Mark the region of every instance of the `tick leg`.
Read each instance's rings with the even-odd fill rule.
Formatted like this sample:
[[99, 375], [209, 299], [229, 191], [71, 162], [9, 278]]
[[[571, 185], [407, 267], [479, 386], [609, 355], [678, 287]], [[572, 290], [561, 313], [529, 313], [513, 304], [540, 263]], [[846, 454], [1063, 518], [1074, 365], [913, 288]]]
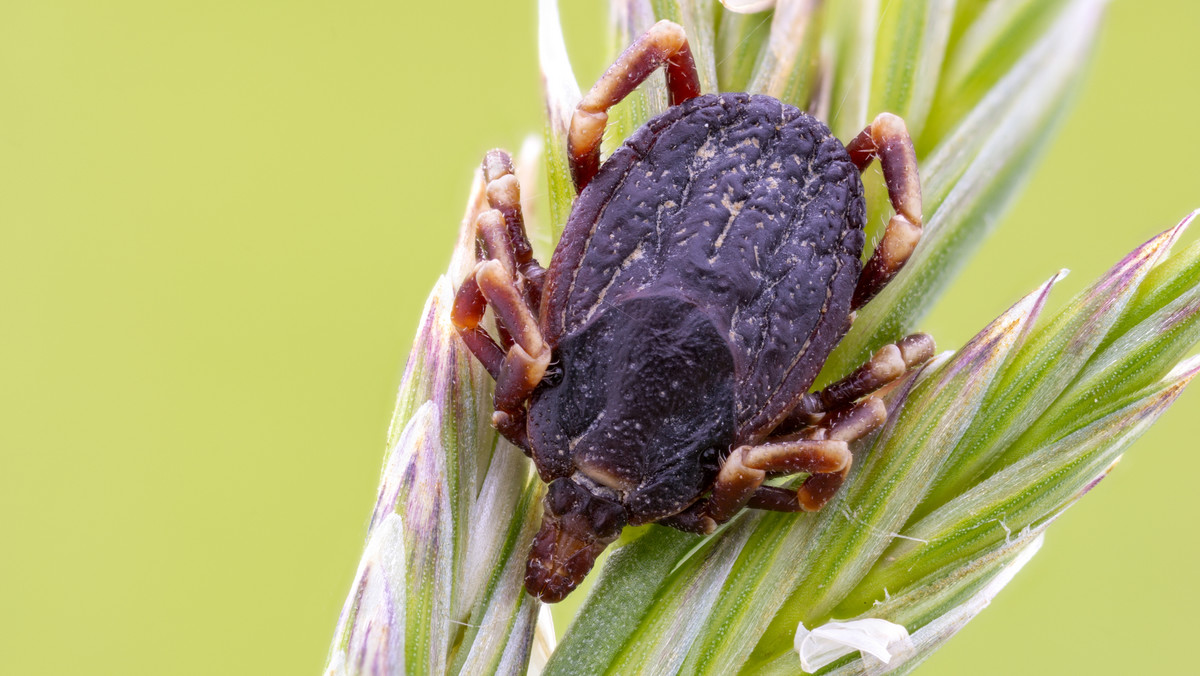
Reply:
[[[551, 351], [545, 342], [529, 307], [515, 285], [513, 278], [499, 259], [477, 263], [472, 274], [459, 289], [450, 317], [467, 346], [483, 364], [495, 380], [493, 424], [507, 439], [528, 450], [525, 428], [525, 400], [541, 380], [550, 361]], [[511, 337], [512, 344], [506, 353], [480, 325], [488, 304], [493, 308], [498, 326]]]
[[[886, 422], [887, 410], [881, 399], [870, 394], [901, 377], [908, 369], [932, 358], [935, 349], [933, 339], [925, 334], [914, 334], [894, 344], [884, 346], [866, 363], [849, 375], [818, 392], [806, 394], [788, 419], [776, 429], [776, 435], [759, 447], [743, 447], [741, 458], [735, 458], [737, 451], [722, 467], [713, 491], [714, 507], [709, 507], [714, 519], [728, 518], [743, 506], [778, 511], [817, 511], [827, 503], [841, 486], [849, 471], [852, 459], [848, 444], [866, 436]], [[814, 443], [841, 444], [844, 448], [844, 462], [835, 468], [793, 458], [783, 463], [774, 460], [792, 439]], [[768, 473], [786, 474], [806, 471], [811, 474], [797, 490], [760, 485]], [[718, 492], [727, 496], [718, 500]], [[832, 461], [833, 455], [822, 458]]]
[[[853, 457], [847, 447], [842, 466], [827, 471], [815, 466], [810, 470], [811, 474], [798, 489], [768, 486], [758, 486], [749, 496], [745, 504], [749, 508], [777, 511], [817, 511], [827, 503], [841, 486], [849, 472]], [[880, 427], [886, 421], [886, 409], [881, 400], [875, 397], [868, 397], [861, 402], [851, 407], [830, 414], [824, 422], [824, 426], [808, 428], [798, 436], [820, 437], [832, 442], [847, 444], [864, 437]]]
[[799, 439], [792, 441], [769, 442], [756, 446], [745, 446], [735, 449], [722, 465], [707, 508], [708, 515], [718, 523], [727, 521], [749, 502], [752, 495], [760, 488], [768, 473], [796, 473], [805, 472], [820, 474], [842, 471], [852, 459], [846, 441], [830, 439]]
[[664, 20], [657, 23], [622, 52], [615, 61], [581, 100], [572, 118], [568, 138], [568, 155], [572, 177], [577, 191], [581, 191], [592, 179], [600, 167], [600, 145], [608, 117], [607, 110], [622, 100], [658, 68], [665, 65], [667, 86], [671, 105], [677, 105], [700, 94], [699, 78], [684, 29], [678, 24]]
[[[492, 150], [485, 154], [483, 169], [487, 198], [492, 211], [484, 212], [477, 223], [477, 231], [484, 242], [488, 257], [507, 261], [506, 268], [515, 275], [527, 303], [535, 315], [539, 309], [545, 270], [534, 257], [532, 248], [526, 232], [521, 205], [520, 188], [510, 156], [502, 150]], [[482, 222], [486, 217], [490, 230], [503, 230], [503, 235], [498, 232], [485, 232]], [[496, 224], [498, 215], [501, 222]]]
[[933, 357], [936, 348], [933, 339], [928, 334], [918, 333], [906, 337], [896, 343], [883, 346], [865, 363], [850, 374], [819, 391], [805, 394], [793, 412], [776, 430], [776, 434], [787, 434], [818, 422], [826, 412], [836, 411], [847, 407], [860, 398], [876, 391], [899, 378], [911, 368], [927, 361]]
[[769, 486], [760, 486], [752, 495], [746, 505], [747, 508], [773, 511], [790, 512], [805, 511], [798, 500], [796, 490], [783, 487]]
[[[824, 422], [827, 438], [843, 440], [849, 444], [868, 435], [883, 425], [887, 416], [886, 408], [882, 401], [876, 397], [870, 396], [853, 406], [831, 413]], [[827, 473], [815, 473], [808, 477], [796, 492], [795, 501], [801, 511], [818, 511], [830, 500], [844, 482], [850, 470], [851, 462], [847, 463], [840, 471]]]
[[[549, 363], [551, 351], [542, 338], [536, 319], [541, 297], [544, 270], [534, 257], [526, 231], [520, 204], [520, 189], [510, 156], [499, 149], [484, 154], [483, 172], [490, 209], [480, 213], [475, 222], [479, 262], [458, 290], [450, 316], [465, 344], [495, 380], [493, 425], [510, 441], [528, 450], [525, 428], [525, 400], [540, 381]], [[489, 305], [494, 309], [499, 343], [480, 325]]]
[[[503, 268], [504, 274], [516, 284], [521, 284], [522, 280], [515, 272], [517, 264], [503, 215], [498, 209], [490, 209], [480, 214], [475, 221], [480, 262], [459, 288], [452, 311], [452, 320], [467, 346], [486, 368], [493, 379], [500, 380], [500, 361], [514, 343], [506, 324], [498, 323], [497, 330], [500, 340], [499, 344], [480, 326], [487, 308], [488, 302], [481, 289], [477, 277], [480, 265], [488, 261], [495, 261]], [[530, 306], [529, 295], [525, 292], [522, 296], [526, 306]]]
[[[781, 511], [815, 511], [821, 508], [842, 484], [853, 460], [848, 444], [876, 430], [886, 420], [886, 410], [881, 400], [869, 396], [860, 403], [826, 416], [822, 426], [809, 426], [799, 433], [758, 445], [738, 447], [724, 462], [714, 485], [711, 497], [696, 503], [682, 512], [658, 522], [679, 530], [704, 534], [712, 533], [717, 524], [726, 522], [744, 507]], [[811, 474], [798, 490], [762, 485], [763, 481], [771, 474], [794, 474], [804, 472]]]
[[494, 380], [499, 378], [506, 353], [480, 325], [486, 311], [487, 300], [483, 295], [473, 273], [463, 283], [457, 292], [451, 312], [451, 320], [467, 347], [483, 365]]
[[506, 330], [513, 340], [496, 377], [494, 426], [518, 445], [528, 446], [524, 435], [525, 401], [543, 377], [551, 359], [551, 351], [542, 336], [535, 317], [501, 262], [492, 260], [477, 264], [475, 271], [475, 280], [482, 294], [493, 309], [498, 326]]
[[706, 535], [714, 532], [718, 523], [708, 514], [709, 500], [700, 500], [679, 513], [660, 520], [656, 523], [682, 531]]
[[914, 147], [902, 118], [889, 113], [882, 113], [846, 146], [852, 161], [863, 172], [873, 158], [879, 160], [892, 205], [896, 212], [887, 225], [883, 236], [862, 272], [852, 300], [852, 309], [858, 309], [867, 303], [895, 276], [911, 255], [922, 234], [922, 203], [920, 182]]

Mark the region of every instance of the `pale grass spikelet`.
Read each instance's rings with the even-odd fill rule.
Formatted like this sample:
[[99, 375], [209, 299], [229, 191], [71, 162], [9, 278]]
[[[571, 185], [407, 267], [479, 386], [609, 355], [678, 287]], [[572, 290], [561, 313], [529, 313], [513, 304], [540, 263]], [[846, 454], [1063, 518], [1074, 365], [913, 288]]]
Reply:
[[[483, 185], [478, 175], [469, 196], [458, 243], [447, 275], [439, 279], [428, 299], [400, 388], [363, 558], [339, 620], [326, 671], [331, 676], [466, 673], [523, 674], [528, 664], [540, 605], [523, 592], [523, 556], [535, 533], [543, 488], [534, 478], [525, 456], [491, 429], [491, 380], [462, 344], [448, 317], [454, 294], [450, 279], [463, 277], [474, 261], [474, 220], [484, 206]], [[541, 162], [540, 144], [535, 140], [524, 144], [517, 173], [532, 181]]]
[[[475, 263], [473, 221], [484, 205], [482, 180], [476, 175], [451, 267], [431, 293], [401, 387], [362, 561], [335, 632], [327, 674], [681, 674], [908, 673], [982, 611], [1039, 549], [1051, 524], [1110, 472], [1130, 444], [1170, 406], [1200, 369], [1200, 358], [1183, 359], [1200, 339], [1200, 243], [1170, 253], [1196, 213], [1131, 252], [1060, 310], [1044, 312], [1060, 272], [1010, 307], [966, 344], [915, 370], [886, 392], [887, 424], [854, 446], [855, 461], [846, 485], [821, 512], [808, 515], [744, 512], [708, 539], [656, 526], [628, 535], [614, 546], [574, 622], [558, 642], [547, 610], [522, 590], [522, 572], [544, 489], [525, 457], [490, 428], [492, 381], [459, 341], [447, 318], [455, 286]], [[817, 386], [842, 376], [880, 346], [913, 331], [996, 224], [1067, 109], [1093, 48], [1106, 3], [1096, 0], [1030, 2], [926, 0], [611, 0], [610, 48], [614, 53], [660, 18], [685, 25], [705, 91], [765, 92], [824, 118], [839, 137], [847, 140], [882, 110], [903, 115], [915, 139], [923, 180], [925, 234], [913, 257], [892, 283], [863, 310], [826, 365]], [[566, 158], [566, 131], [582, 90], [569, 64], [556, 0], [539, 0], [538, 40], [546, 114], [543, 141], [527, 141], [516, 161], [530, 237], [544, 264], [569, 214], [574, 196]], [[667, 105], [662, 76], [656, 75], [610, 113], [606, 152]], [[865, 174], [872, 239], [892, 213], [876, 169]]]

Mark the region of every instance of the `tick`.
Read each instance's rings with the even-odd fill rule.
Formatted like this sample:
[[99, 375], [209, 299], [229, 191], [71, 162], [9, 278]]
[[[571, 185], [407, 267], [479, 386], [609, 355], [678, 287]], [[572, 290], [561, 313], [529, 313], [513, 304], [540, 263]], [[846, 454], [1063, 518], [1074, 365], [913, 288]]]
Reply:
[[[451, 316], [464, 342], [495, 380], [493, 425], [530, 456], [547, 487], [543, 520], [530, 551], [524, 583], [529, 593], [546, 602], [560, 601], [580, 583], [601, 551], [628, 525], [654, 523], [706, 534], [744, 508], [814, 512], [841, 486], [853, 459], [848, 444], [881, 426], [888, 412], [873, 392], [933, 356], [933, 339], [920, 333], [884, 347], [855, 372], [818, 392], [808, 392], [826, 359], [851, 325], [855, 311], [877, 294], [909, 258], [921, 234], [921, 194], [914, 148], [902, 119], [885, 112], [844, 147], [822, 122], [772, 97], [737, 93], [703, 94], [683, 27], [663, 20], [630, 45], [578, 104], [569, 129], [568, 158], [578, 196], [548, 269], [534, 260], [522, 219], [518, 184], [508, 154], [489, 151], [482, 162], [490, 208], [476, 219], [479, 261], [458, 290]], [[633, 134], [601, 164], [600, 145], [608, 111], [658, 68], [664, 66], [671, 107]], [[878, 159], [895, 213], [866, 265], [861, 263], [866, 215], [860, 173]], [[798, 489], [762, 485], [769, 476], [809, 474]], [[498, 342], [481, 324], [489, 305], [496, 319]]]

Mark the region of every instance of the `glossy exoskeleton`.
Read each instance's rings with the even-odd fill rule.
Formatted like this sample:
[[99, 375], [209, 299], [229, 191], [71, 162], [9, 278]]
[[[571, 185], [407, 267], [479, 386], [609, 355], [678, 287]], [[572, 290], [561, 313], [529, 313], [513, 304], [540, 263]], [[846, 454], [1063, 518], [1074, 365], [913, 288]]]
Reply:
[[[655, 523], [706, 534], [745, 507], [787, 511], [818, 510], [840, 486], [852, 460], [848, 444], [883, 424], [886, 408], [872, 392], [933, 355], [933, 340], [921, 333], [882, 348], [862, 368], [819, 392], [808, 392], [828, 355], [851, 325], [853, 313], [879, 291], [908, 259], [921, 233], [920, 188], [912, 143], [901, 119], [884, 113], [844, 147], [821, 121], [771, 97], [742, 94], [702, 94], [682, 27], [661, 21], [626, 50], [580, 103], [570, 126], [568, 154], [579, 195], [550, 264], [545, 270], [533, 259], [520, 212], [519, 190], [508, 155], [494, 150], [484, 158], [489, 206], [477, 221], [481, 260], [459, 289], [452, 317], [464, 341], [496, 380], [494, 423], [502, 434], [530, 454], [547, 489], [543, 522], [531, 548], [525, 581], [528, 592], [547, 602], [558, 601], [572, 591], [625, 525]], [[672, 107], [632, 134], [602, 165], [598, 154], [607, 111], [657, 68], [665, 66]], [[861, 262], [866, 217], [860, 173], [872, 159], [879, 159], [896, 213], [865, 267]], [[808, 473], [798, 490], [761, 485], [769, 475]], [[495, 311], [500, 343], [480, 325], [488, 305]]]

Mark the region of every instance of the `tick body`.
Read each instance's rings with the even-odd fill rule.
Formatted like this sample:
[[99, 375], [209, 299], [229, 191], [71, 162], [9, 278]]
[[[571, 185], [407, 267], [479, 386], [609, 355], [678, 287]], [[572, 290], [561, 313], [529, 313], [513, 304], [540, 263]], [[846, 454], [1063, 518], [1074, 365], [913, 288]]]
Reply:
[[[701, 94], [682, 28], [662, 21], [625, 51], [583, 100], [573, 120], [568, 151], [579, 195], [549, 267], [544, 271], [532, 257], [520, 216], [518, 188], [507, 155], [492, 150], [483, 162], [491, 209], [478, 218], [481, 261], [459, 289], [453, 318], [465, 342], [496, 380], [494, 424], [529, 454], [548, 487], [543, 523], [530, 551], [525, 584], [532, 595], [552, 603], [568, 595], [625, 525], [656, 523], [705, 534], [746, 507], [791, 511], [819, 509], [841, 485], [852, 459], [848, 444], [883, 424], [887, 410], [871, 392], [933, 355], [933, 341], [921, 333], [882, 348], [865, 366], [820, 392], [808, 392], [824, 362], [852, 322], [853, 312], [878, 292], [906, 260], [920, 235], [920, 192], [913, 149], [900, 119], [884, 114], [845, 147], [823, 123], [771, 97], [742, 94]], [[601, 165], [598, 150], [607, 110], [657, 67], [665, 65], [673, 106], [638, 130]], [[896, 213], [866, 267], [861, 264], [866, 217], [860, 173], [872, 159], [880, 159]], [[808, 473], [798, 490], [761, 485], [769, 475]], [[489, 304], [497, 317], [499, 343], [479, 325]]]

